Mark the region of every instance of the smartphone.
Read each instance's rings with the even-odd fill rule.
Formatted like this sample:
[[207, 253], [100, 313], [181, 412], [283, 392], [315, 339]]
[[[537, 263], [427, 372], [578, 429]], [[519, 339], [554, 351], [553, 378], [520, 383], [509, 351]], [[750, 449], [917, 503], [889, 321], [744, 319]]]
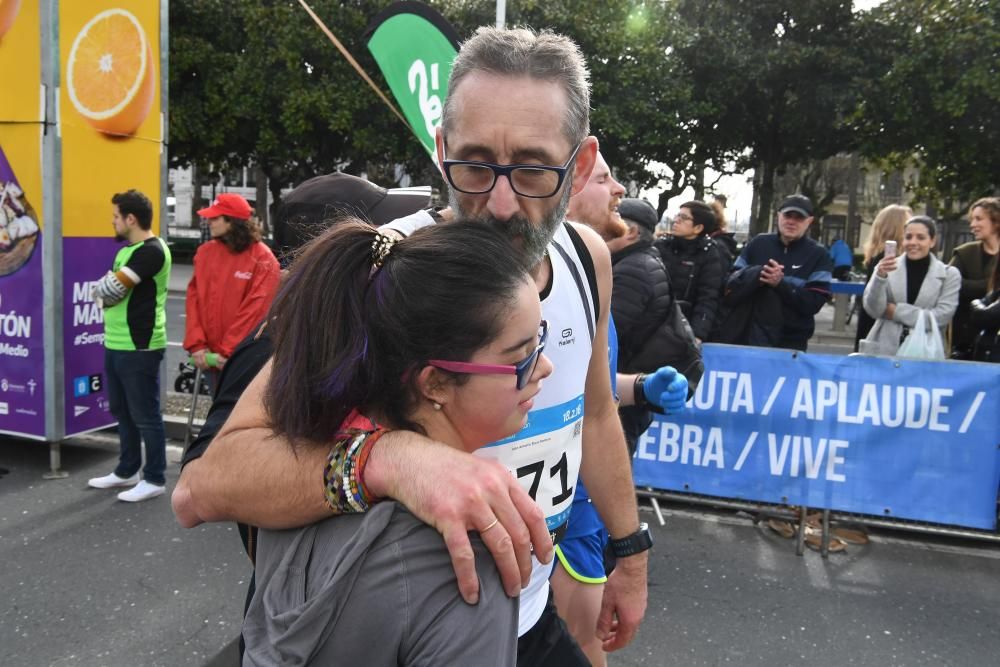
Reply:
[[887, 240], [885, 243], [885, 247], [884, 256], [887, 258], [892, 258], [896, 257], [897, 253], [897, 242], [893, 240]]

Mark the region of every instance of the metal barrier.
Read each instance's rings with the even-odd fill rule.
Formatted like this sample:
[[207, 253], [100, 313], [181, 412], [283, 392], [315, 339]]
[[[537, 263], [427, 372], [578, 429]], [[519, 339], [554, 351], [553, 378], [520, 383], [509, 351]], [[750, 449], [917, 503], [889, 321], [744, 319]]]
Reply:
[[[802, 556], [805, 517], [809, 508], [795, 508], [785, 505], [755, 502], [698, 494], [657, 490], [648, 488], [636, 488], [636, 496], [649, 499], [662, 526], [664, 521], [657, 501], [661, 500], [705, 506], [721, 509], [743, 510], [758, 515], [753, 520], [756, 524], [762, 517], [777, 517], [799, 522], [796, 553]], [[877, 516], [833, 511], [820, 509], [823, 513], [821, 555], [827, 557], [830, 534], [829, 524], [834, 520], [871, 527], [886, 528], [938, 536], [972, 539], [1000, 544], [1000, 532], [974, 530], [961, 527], [897, 519], [888, 519]]]

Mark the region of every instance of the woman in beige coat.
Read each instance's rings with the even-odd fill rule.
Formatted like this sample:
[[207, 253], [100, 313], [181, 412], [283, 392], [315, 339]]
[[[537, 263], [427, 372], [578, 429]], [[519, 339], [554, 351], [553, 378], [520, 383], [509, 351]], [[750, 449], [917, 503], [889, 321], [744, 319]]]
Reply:
[[877, 264], [876, 269], [864, 292], [863, 307], [876, 321], [868, 335], [861, 343], [860, 352], [867, 354], [894, 356], [909, 329], [915, 326], [921, 310], [926, 311], [935, 318], [941, 330], [947, 326], [956, 311], [962, 276], [956, 268], [946, 265], [931, 253], [936, 241], [936, 225], [929, 217], [918, 216], [910, 219], [904, 228], [903, 257], [885, 257]]

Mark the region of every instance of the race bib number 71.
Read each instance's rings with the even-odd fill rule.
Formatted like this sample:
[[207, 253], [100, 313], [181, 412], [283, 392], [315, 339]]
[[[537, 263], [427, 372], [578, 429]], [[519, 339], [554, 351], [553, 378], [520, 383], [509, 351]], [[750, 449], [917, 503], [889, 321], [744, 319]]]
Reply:
[[510, 470], [543, 511], [554, 545], [560, 541], [566, 528], [579, 471], [582, 451], [583, 397], [580, 396], [565, 403], [531, 412], [527, 424], [517, 434], [479, 450], [476, 454], [496, 459]]

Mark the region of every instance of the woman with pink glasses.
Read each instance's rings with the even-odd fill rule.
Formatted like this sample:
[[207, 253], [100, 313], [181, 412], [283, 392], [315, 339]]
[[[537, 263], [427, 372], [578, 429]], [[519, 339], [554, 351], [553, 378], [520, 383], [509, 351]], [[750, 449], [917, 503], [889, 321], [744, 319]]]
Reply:
[[257, 587], [244, 623], [245, 665], [306, 664], [515, 664], [517, 643], [517, 600], [506, 596], [493, 561], [477, 535], [472, 535], [481, 585], [479, 604], [470, 607], [460, 596], [450, 558], [440, 534], [395, 502], [376, 502], [364, 484], [364, 465], [382, 432], [393, 429], [415, 430], [451, 447], [472, 451], [521, 431], [551, 365], [543, 352], [547, 334], [537, 290], [512, 244], [491, 228], [475, 223], [433, 225], [398, 241], [361, 222], [342, 222], [309, 244], [294, 264], [272, 308], [268, 328], [275, 345], [264, 401], [275, 431], [299, 448], [331, 448], [331, 442], [348, 442], [348, 447], [335, 447], [324, 475], [327, 503], [339, 517], [293, 531], [260, 531], [256, 565]]

